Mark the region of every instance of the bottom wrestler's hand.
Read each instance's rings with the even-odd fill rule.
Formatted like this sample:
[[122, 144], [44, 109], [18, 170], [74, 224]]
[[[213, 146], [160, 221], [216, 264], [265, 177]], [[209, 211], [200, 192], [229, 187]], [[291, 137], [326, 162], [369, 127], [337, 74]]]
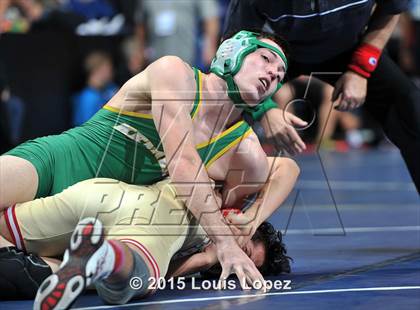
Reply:
[[227, 212], [225, 219], [229, 222], [229, 227], [234, 235], [237, 242], [242, 249], [248, 242], [252, 237], [255, 231], [253, 220], [243, 213], [239, 211], [240, 212]]
[[217, 256], [220, 263], [222, 267], [222, 272], [219, 282], [224, 283], [231, 273], [236, 274], [240, 282], [242, 289], [252, 288], [254, 285], [254, 283], [258, 281], [263, 284], [261, 290], [266, 293], [267, 289], [263, 277], [256, 267], [254, 263], [243, 251], [237, 244], [236, 242], [227, 242], [216, 246], [217, 250]]

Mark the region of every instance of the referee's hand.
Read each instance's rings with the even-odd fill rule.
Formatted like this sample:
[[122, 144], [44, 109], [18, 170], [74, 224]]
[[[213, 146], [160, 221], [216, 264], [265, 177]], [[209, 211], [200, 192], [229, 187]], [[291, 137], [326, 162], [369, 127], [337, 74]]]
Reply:
[[338, 99], [338, 103], [334, 108], [340, 111], [345, 111], [355, 109], [361, 106], [364, 102], [366, 97], [367, 91], [367, 79], [358, 74], [351, 71], [347, 71], [347, 72], [343, 74], [337, 82], [332, 96], [332, 101], [334, 102]]

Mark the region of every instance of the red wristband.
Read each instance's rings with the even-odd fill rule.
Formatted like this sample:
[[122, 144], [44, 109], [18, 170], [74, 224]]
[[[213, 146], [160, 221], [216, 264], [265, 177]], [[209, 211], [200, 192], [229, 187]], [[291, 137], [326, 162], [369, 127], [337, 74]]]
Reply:
[[381, 54], [381, 50], [370, 44], [364, 43], [354, 52], [352, 57], [351, 62], [348, 66], [349, 69], [357, 73], [366, 78], [369, 78], [371, 74], [376, 68]]

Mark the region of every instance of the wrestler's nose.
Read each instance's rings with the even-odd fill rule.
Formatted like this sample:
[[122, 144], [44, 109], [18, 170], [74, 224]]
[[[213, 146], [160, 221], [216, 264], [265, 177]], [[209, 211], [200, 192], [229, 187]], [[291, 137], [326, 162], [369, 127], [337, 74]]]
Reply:
[[275, 71], [270, 69], [268, 73], [271, 81], [272, 82], [277, 79], [278, 79], [280, 75], [279, 74], [279, 73]]

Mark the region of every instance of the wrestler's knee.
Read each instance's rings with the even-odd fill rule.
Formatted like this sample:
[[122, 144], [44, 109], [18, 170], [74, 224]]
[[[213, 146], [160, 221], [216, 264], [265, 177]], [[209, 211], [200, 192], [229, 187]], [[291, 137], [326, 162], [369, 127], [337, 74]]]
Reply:
[[136, 251], [130, 250], [133, 256], [133, 267], [130, 275], [125, 280], [114, 283], [110, 283], [105, 280], [97, 282], [95, 285], [99, 296], [108, 304], [124, 304], [135, 298], [137, 299], [146, 297], [150, 293], [149, 286], [150, 273], [148, 265], [146, 264], [144, 260]]
[[290, 177], [297, 179], [300, 173], [300, 169], [298, 165], [295, 160], [292, 160], [294, 159], [283, 157], [285, 158], [281, 158], [278, 163], [280, 171], [281, 170], [287, 172]]

